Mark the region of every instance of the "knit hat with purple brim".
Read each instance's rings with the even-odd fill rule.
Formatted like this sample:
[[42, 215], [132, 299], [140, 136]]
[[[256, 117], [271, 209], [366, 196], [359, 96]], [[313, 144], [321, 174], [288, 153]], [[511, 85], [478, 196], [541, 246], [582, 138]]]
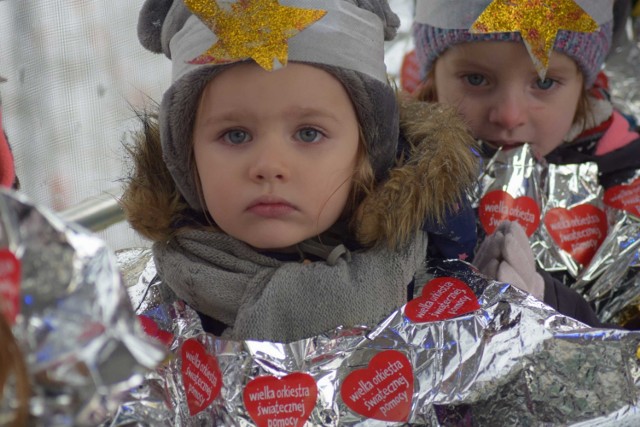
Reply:
[[563, 53], [575, 60], [584, 76], [586, 87], [591, 87], [601, 69], [611, 44], [614, 0], [521, 0], [517, 1], [497, 0], [418, 0], [413, 30], [416, 53], [420, 66], [421, 79], [425, 79], [437, 58], [453, 45], [479, 41], [501, 41], [524, 42], [541, 77], [545, 75], [551, 50]]
[[190, 143], [198, 99], [206, 84], [218, 74], [239, 62], [253, 60], [269, 72], [285, 65], [287, 61], [311, 64], [329, 72], [341, 82], [353, 102], [365, 140], [368, 155], [377, 179], [384, 179], [395, 160], [399, 134], [399, 114], [395, 92], [388, 82], [384, 60], [384, 42], [395, 37], [400, 21], [385, 0], [224, 0], [146, 0], [140, 13], [138, 25], [138, 36], [142, 45], [153, 52], [163, 53], [172, 60], [173, 83], [165, 93], [160, 108], [160, 136], [164, 160], [181, 194], [193, 209], [203, 209], [192, 174]]

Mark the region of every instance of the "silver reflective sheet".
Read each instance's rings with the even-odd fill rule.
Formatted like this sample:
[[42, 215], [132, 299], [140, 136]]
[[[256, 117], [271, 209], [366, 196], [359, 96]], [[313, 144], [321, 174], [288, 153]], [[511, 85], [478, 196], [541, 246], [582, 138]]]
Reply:
[[[110, 426], [124, 426], [136, 422], [140, 425], [223, 425], [227, 426], [286, 425], [285, 421], [257, 424], [245, 404], [244, 392], [255, 379], [271, 376], [283, 381], [296, 372], [312, 378], [317, 387], [317, 397], [308, 418], [291, 425], [319, 426], [458, 425], [490, 426], [497, 425], [633, 425], [640, 422], [638, 403], [640, 373], [637, 354], [640, 333], [620, 330], [593, 329], [562, 315], [530, 296], [507, 284], [487, 280], [466, 263], [457, 260], [430, 267], [431, 277], [451, 277], [463, 280], [478, 298], [480, 309], [454, 318], [424, 323], [411, 322], [406, 314], [408, 304], [392, 314], [375, 328], [338, 328], [323, 335], [287, 344], [251, 341], [235, 342], [223, 340], [203, 332], [197, 314], [184, 304], [167, 296], [163, 289], [162, 282], [132, 279], [129, 290], [134, 297], [144, 295], [144, 314], [155, 319], [160, 327], [174, 336], [168, 345], [175, 357], [147, 378], [146, 386], [136, 389]], [[388, 421], [364, 417], [343, 399], [341, 390], [353, 373], [368, 369], [380, 354], [398, 355], [410, 364], [412, 381], [411, 394], [394, 395], [397, 405], [406, 405], [406, 421]], [[196, 342], [203, 354], [215, 357], [222, 381], [220, 392], [210, 403], [201, 404], [193, 415], [189, 408], [195, 404], [187, 400], [189, 375], [185, 375], [185, 366], [194, 361], [183, 359], [181, 349], [186, 344]], [[146, 255], [144, 276], [154, 276], [154, 265]], [[346, 393], [347, 398], [356, 401], [359, 395]]]
[[[546, 271], [567, 271], [572, 277], [576, 277], [588, 264], [579, 262], [567, 249], [562, 247], [551, 235], [544, 223], [545, 217], [551, 209], [558, 208], [568, 211], [583, 205], [589, 205], [604, 212], [603, 195], [603, 190], [599, 183], [597, 164], [589, 162], [579, 164], [559, 165], [549, 164], [547, 176], [547, 200], [542, 212], [543, 220], [536, 234], [532, 247], [539, 266]], [[597, 236], [602, 242], [606, 237], [606, 229]], [[569, 227], [564, 235], [569, 239], [572, 227]], [[581, 243], [581, 238], [576, 238], [576, 244]], [[590, 243], [596, 244], [594, 240]]]
[[[573, 222], [580, 223], [585, 220], [583, 216], [584, 205], [588, 205], [604, 213], [603, 192], [598, 180], [598, 169], [597, 164], [590, 162], [579, 164], [560, 165], [548, 164], [544, 159], [537, 157], [528, 143], [519, 147], [503, 150], [499, 149], [492, 157], [486, 159], [477, 192], [472, 202], [474, 207], [478, 208], [479, 240], [482, 240], [487, 229], [492, 232], [497, 224], [493, 224], [493, 229], [488, 227], [483, 205], [488, 206], [487, 200], [491, 199], [493, 204], [498, 203], [490, 195], [499, 192], [505, 213], [501, 215], [496, 214], [492, 221], [496, 223], [501, 220], [518, 221], [528, 232], [529, 238], [538, 266], [549, 272], [567, 272], [575, 278], [590, 262], [586, 257], [576, 258], [576, 254], [585, 253], [581, 247], [574, 248], [570, 245], [595, 245], [595, 240], [586, 238], [580, 234], [591, 230], [582, 230], [582, 224], [575, 226]], [[533, 221], [520, 218], [510, 212], [514, 209], [518, 211], [532, 208], [534, 202], [539, 212], [539, 225], [535, 227]], [[592, 227], [599, 235], [599, 243], [606, 238], [606, 217]], [[553, 209], [560, 210], [560, 221], [552, 220], [548, 212]], [[557, 230], [552, 235], [547, 226], [547, 221]], [[529, 224], [531, 230], [526, 229]], [[598, 228], [602, 224], [603, 229]]]
[[[571, 286], [583, 295], [593, 306], [601, 321], [619, 323], [622, 319], [623, 313], [628, 306], [640, 306], [640, 291], [635, 277], [640, 270], [640, 219], [632, 213], [604, 205], [604, 191], [599, 183], [597, 163], [589, 163], [563, 165], [547, 164], [526, 153], [530, 150], [526, 146], [498, 152], [491, 158], [487, 158], [478, 193], [473, 203], [478, 208], [483, 197], [496, 190], [505, 192], [515, 199], [525, 195], [537, 201], [541, 207], [541, 223], [530, 237], [531, 246], [539, 266], [548, 272], [563, 272], [576, 279]], [[581, 224], [564, 227], [553, 237], [546, 222], [548, 212], [553, 209], [561, 209], [566, 223], [585, 221], [599, 211], [601, 216], [589, 226]], [[571, 244], [590, 245], [591, 257], [577, 258], [581, 251], [571, 252]], [[638, 174], [619, 184], [630, 185], [640, 179]], [[480, 238], [482, 239], [483, 220], [479, 208]], [[636, 197], [632, 190], [628, 197]], [[588, 215], [578, 214], [583, 209]], [[562, 238], [567, 240], [564, 247]]]
[[[640, 305], [640, 217], [634, 214], [635, 209], [624, 210], [606, 205], [609, 227], [608, 235], [594, 256], [589, 266], [580, 273], [572, 287], [584, 295], [587, 300], [592, 302], [601, 321], [622, 324], [634, 320], [640, 320], [640, 313], [632, 307]], [[627, 185], [640, 179], [640, 172], [633, 177], [621, 184]]]
[[528, 196], [541, 206], [545, 203], [544, 175], [546, 171], [546, 161], [535, 154], [530, 143], [506, 150], [498, 149], [492, 157], [484, 159], [484, 165], [475, 202], [476, 207], [483, 195], [495, 190], [501, 190], [515, 198], [523, 196]]
[[616, 282], [616, 286], [612, 294], [595, 301], [596, 308], [599, 318], [604, 322], [608, 322], [612, 324], [624, 325], [627, 329], [640, 330], [640, 270], [634, 268], [627, 270], [625, 275], [621, 276], [621, 279]]
[[[20, 312], [13, 327], [13, 332], [24, 353], [33, 389], [30, 411], [33, 418], [30, 424], [35, 426], [82, 425], [95, 425], [111, 417], [120, 404], [122, 394], [142, 382], [144, 376], [164, 359], [165, 350], [150, 339], [141, 329], [118, 270], [115, 257], [102, 240], [85, 230], [64, 222], [48, 210], [34, 205], [23, 195], [0, 190], [0, 245], [13, 253], [21, 264]], [[10, 386], [4, 389], [4, 404], [16, 394]], [[6, 413], [0, 418], [7, 419], [11, 416]]]
[[572, 287], [586, 296], [589, 301], [595, 301], [607, 295], [615, 289], [626, 273], [628, 269], [640, 267], [639, 255], [640, 247], [640, 221], [629, 215], [621, 214], [620, 220], [611, 227], [606, 238], [594, 256], [588, 268], [581, 273]]
[[[500, 148], [490, 157], [483, 158], [483, 169], [475, 192], [472, 198], [472, 206], [478, 211], [478, 232], [480, 241], [497, 227], [497, 223], [503, 220], [517, 221], [524, 225], [528, 221], [519, 221], [517, 215], [511, 213], [514, 208], [518, 210], [522, 206], [524, 211], [532, 208], [529, 204], [535, 204], [533, 208], [536, 212], [535, 219], [531, 218], [528, 223], [532, 224], [541, 219], [542, 209], [546, 202], [546, 194], [545, 181], [547, 166], [546, 161], [535, 154], [530, 143], [506, 150]], [[493, 202], [494, 206], [500, 200], [499, 206], [495, 206], [495, 214], [489, 215], [496, 218], [488, 222], [483, 215], [483, 202], [487, 202], [489, 193], [501, 195]], [[529, 202], [525, 208], [523, 204], [526, 198]]]

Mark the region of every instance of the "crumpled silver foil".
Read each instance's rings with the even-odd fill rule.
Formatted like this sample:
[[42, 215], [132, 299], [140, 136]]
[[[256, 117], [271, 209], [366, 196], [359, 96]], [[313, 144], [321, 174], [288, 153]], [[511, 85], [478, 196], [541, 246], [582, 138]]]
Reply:
[[530, 144], [524, 145], [506, 150], [498, 149], [492, 157], [484, 159], [483, 171], [479, 179], [479, 184], [472, 201], [472, 206], [477, 209], [479, 224], [480, 240], [484, 239], [484, 233], [489, 234], [493, 233], [499, 223], [505, 220], [515, 221], [521, 224], [530, 237], [538, 227], [541, 219], [542, 209], [546, 202], [546, 190], [545, 186], [546, 164], [545, 160], [534, 153]]
[[627, 307], [637, 305], [640, 298], [640, 245], [640, 183], [640, 172], [629, 180], [607, 190], [604, 197], [610, 227], [608, 235], [594, 256], [589, 266], [581, 272], [572, 287], [584, 295], [587, 300], [592, 302], [600, 319], [606, 322], [613, 322], [630, 321], [634, 317], [640, 318], [637, 314], [632, 316], [623, 314]]
[[[538, 230], [536, 242], [532, 246], [539, 266], [547, 271], [567, 271], [574, 279], [591, 261], [595, 253], [607, 236], [608, 224], [603, 202], [603, 190], [599, 183], [597, 163], [587, 162], [580, 164], [559, 165], [549, 164], [547, 178], [547, 202], [543, 209], [543, 222]], [[560, 213], [561, 218], [552, 221], [549, 213], [552, 209]]]
[[640, 291], [640, 270], [636, 267], [626, 269], [624, 274], [615, 282], [616, 285], [611, 292], [611, 295], [607, 298], [594, 299], [598, 316], [601, 321], [619, 325], [626, 328], [636, 330], [640, 330]]
[[[85, 230], [63, 221], [48, 210], [34, 205], [22, 194], [0, 190], [0, 243], [3, 253], [10, 254], [18, 260], [21, 272], [17, 310], [13, 331], [25, 357], [33, 394], [30, 402], [31, 426], [94, 426], [110, 417], [120, 405], [120, 396], [142, 382], [144, 376], [165, 358], [165, 350], [145, 334], [139, 324], [118, 270], [115, 256], [102, 241]], [[4, 391], [5, 400], [0, 411], [6, 411], [15, 396], [15, 391], [10, 384]], [[0, 419], [11, 419], [12, 415], [5, 412]]]
[[156, 336], [163, 336], [174, 357], [148, 377], [146, 383], [133, 391], [109, 426], [145, 425], [162, 426], [224, 425], [229, 426], [371, 426], [408, 425], [444, 426], [547, 425], [637, 425], [640, 421], [640, 365], [638, 359], [640, 332], [609, 329], [592, 329], [557, 312], [536, 299], [507, 284], [487, 280], [470, 265], [457, 259], [430, 266], [430, 282], [419, 291], [419, 297], [396, 311], [372, 330], [363, 327], [339, 328], [319, 336], [287, 344], [252, 341], [237, 342], [222, 340], [204, 332], [196, 312], [164, 291], [148, 251], [133, 253], [125, 251], [117, 255], [129, 266], [145, 266], [143, 271], [125, 275], [134, 304], [157, 325]]
[[621, 214], [621, 219], [610, 229], [607, 237], [594, 256], [590, 265], [578, 277], [573, 287], [578, 291], [584, 293], [589, 301], [594, 301], [603, 297], [613, 290], [629, 268], [639, 267], [640, 235], [640, 221], [628, 215]]
[[564, 165], [549, 164], [535, 153], [528, 144], [506, 150], [498, 149], [492, 157], [486, 158], [478, 189], [472, 203], [477, 210], [480, 243], [484, 238], [484, 233], [491, 234], [500, 222], [506, 220], [518, 222], [524, 229], [530, 240], [533, 253], [539, 267], [549, 272], [567, 272], [574, 278], [589, 264], [594, 254], [607, 235], [607, 220], [603, 202], [603, 190], [599, 183], [597, 164], [592, 162]]

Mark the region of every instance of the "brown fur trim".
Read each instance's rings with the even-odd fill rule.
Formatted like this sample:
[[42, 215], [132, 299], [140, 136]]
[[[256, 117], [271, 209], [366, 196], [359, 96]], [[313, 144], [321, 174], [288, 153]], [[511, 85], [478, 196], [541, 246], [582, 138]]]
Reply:
[[153, 241], [166, 241], [176, 232], [172, 227], [180, 218], [185, 216], [188, 206], [178, 191], [172, 178], [162, 158], [162, 153], [159, 130], [156, 116], [148, 113], [138, 113], [144, 127], [134, 137], [133, 145], [126, 147], [133, 163], [133, 171], [128, 180], [125, 191], [120, 202], [125, 214], [126, 218], [133, 228], [144, 237]]
[[375, 246], [385, 244], [390, 247], [398, 247], [408, 241], [421, 227], [425, 220], [442, 221], [448, 209], [455, 210], [456, 205], [477, 180], [479, 168], [478, 157], [471, 151], [477, 144], [455, 109], [439, 104], [421, 102], [407, 97], [400, 99], [400, 126], [411, 147], [410, 156], [390, 172], [389, 178], [361, 203], [356, 213], [356, 235], [359, 242], [366, 246]]

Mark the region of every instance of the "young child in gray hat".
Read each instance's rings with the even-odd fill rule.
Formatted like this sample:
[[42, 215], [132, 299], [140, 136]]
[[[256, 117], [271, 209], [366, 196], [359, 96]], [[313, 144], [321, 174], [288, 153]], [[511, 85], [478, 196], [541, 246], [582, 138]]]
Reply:
[[384, 61], [384, 41], [392, 39], [400, 22], [385, 0], [259, 0], [223, 3], [210, 0], [147, 0], [140, 14], [139, 37], [145, 47], [172, 59], [173, 83], [165, 93], [157, 117], [144, 115], [144, 129], [132, 150], [134, 168], [122, 201], [129, 221], [137, 232], [153, 241], [154, 260], [161, 285], [198, 312], [207, 331], [229, 339], [289, 342], [321, 334], [339, 326], [374, 325], [408, 301], [408, 287], [425, 263], [427, 240], [425, 222], [443, 227], [446, 216], [455, 213], [478, 173], [472, 138], [453, 110], [414, 101], [399, 102], [387, 79]]

